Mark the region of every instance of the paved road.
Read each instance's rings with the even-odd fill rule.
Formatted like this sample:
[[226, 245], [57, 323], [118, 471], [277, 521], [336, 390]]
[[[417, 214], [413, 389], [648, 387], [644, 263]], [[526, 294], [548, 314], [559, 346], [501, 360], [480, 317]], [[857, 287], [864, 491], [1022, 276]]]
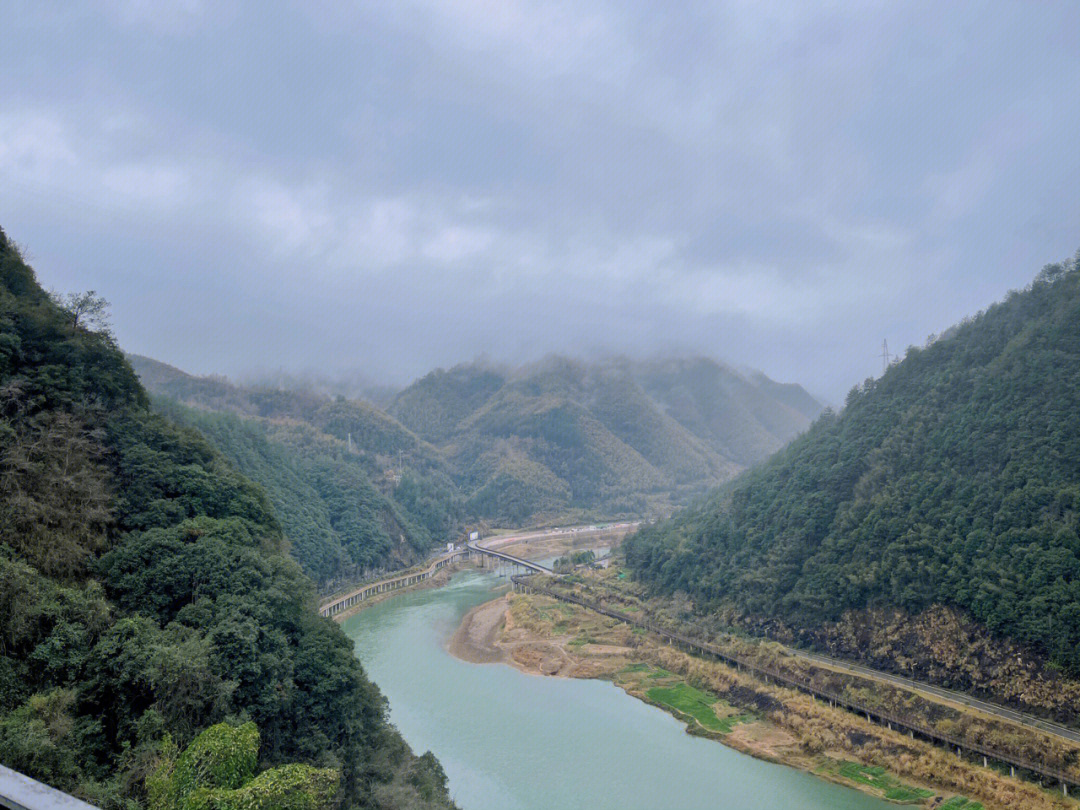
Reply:
[[976, 709], [985, 713], [1080, 744], [1080, 731], [993, 703], [978, 699], [963, 693], [927, 684], [905, 677], [884, 672], [868, 667], [836, 659], [823, 655], [786, 647], [787, 652], [795, 656], [865, 677], [885, 681], [909, 689], [922, 692], [956, 703]]

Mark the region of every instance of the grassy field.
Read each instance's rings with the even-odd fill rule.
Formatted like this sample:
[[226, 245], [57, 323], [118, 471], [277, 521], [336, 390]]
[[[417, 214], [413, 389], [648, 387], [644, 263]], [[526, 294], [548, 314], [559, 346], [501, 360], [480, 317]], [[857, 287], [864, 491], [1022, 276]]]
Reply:
[[983, 810], [983, 804], [973, 801], [961, 796], [956, 796], [949, 799], [939, 806], [938, 810]]
[[635, 663], [627, 666], [618, 673], [616, 680], [630, 692], [647, 698], [650, 702], [667, 709], [677, 716], [708, 731], [720, 734], [729, 734], [738, 723], [751, 722], [756, 719], [753, 715], [740, 712], [722, 699], [692, 686], [676, 675], [665, 669], [651, 666], [646, 663]]
[[[904, 784], [887, 772], [884, 768], [868, 766], [852, 761], [839, 761], [831, 760], [817, 770], [818, 774], [828, 774], [854, 783], [872, 788], [888, 800], [906, 804], [920, 804], [936, 795], [934, 791]], [[982, 804], [960, 796], [955, 796], [948, 799], [938, 806], [939, 810], [983, 810]]]

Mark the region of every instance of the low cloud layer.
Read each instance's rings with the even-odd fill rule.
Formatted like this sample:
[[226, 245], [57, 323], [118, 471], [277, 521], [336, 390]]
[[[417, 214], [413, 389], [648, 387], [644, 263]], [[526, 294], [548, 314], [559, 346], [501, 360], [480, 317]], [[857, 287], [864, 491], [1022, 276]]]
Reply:
[[839, 401], [851, 385], [880, 370], [879, 346], [916, 343], [1028, 282], [1042, 264], [1070, 255], [1080, 244], [1080, 11], [1075, 3], [906, 4], [686, 4], [435, 0], [389, 3], [216, 3], [127, 1], [112, 3], [16, 3], [0, 54], [0, 226], [24, 245], [47, 287], [98, 290], [113, 302], [115, 328], [124, 347], [200, 372], [239, 373], [254, 369], [354, 369], [394, 382], [481, 354], [520, 361], [554, 351], [578, 354], [694, 351], [750, 365]]

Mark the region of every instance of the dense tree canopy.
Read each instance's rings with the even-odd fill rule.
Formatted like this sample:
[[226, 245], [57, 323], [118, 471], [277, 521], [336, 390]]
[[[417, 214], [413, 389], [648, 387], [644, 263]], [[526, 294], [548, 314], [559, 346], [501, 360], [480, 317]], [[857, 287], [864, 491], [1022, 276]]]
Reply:
[[828, 413], [784, 451], [693, 508], [642, 532], [627, 543], [626, 558], [638, 577], [662, 590], [687, 592], [702, 610], [732, 610], [745, 616], [774, 617], [804, 628], [837, 618], [848, 609], [895, 607], [913, 613], [938, 603], [964, 611], [992, 632], [1026, 644], [1074, 674], [1080, 674], [1080, 269], [1071, 261], [1045, 268], [1030, 286], [922, 348], [913, 348], [881, 378], [853, 390], [841, 415]]
[[459, 534], [464, 515], [461, 496], [438, 452], [371, 404], [308, 392], [239, 386], [220, 378], [193, 376], [148, 358], [131, 356], [136, 370], [154, 394], [154, 409], [180, 424], [196, 427], [231, 463], [265, 490], [290, 542], [290, 553], [324, 591], [369, 575], [411, 565]]
[[179, 423], [195, 427], [243, 473], [264, 488], [290, 542], [291, 554], [317, 583], [326, 587], [380, 570], [390, 570], [414, 563], [455, 535], [460, 517], [459, 499], [448, 479], [434, 470], [416, 472], [410, 467], [382, 490], [375, 482], [382, 472], [367, 454], [358, 452], [359, 440], [352, 446], [302, 421], [279, 422], [181, 406], [172, 400], [155, 398], [155, 409]]
[[58, 305], [40, 287], [12, 244], [0, 230], [0, 762], [108, 807], [134, 807], [146, 802], [145, 779], [166, 734], [183, 747], [213, 723], [253, 721], [263, 735], [256, 770], [284, 762], [336, 770], [345, 806], [376, 806], [380, 786], [425, 773], [426, 797], [414, 786], [407, 790], [417, 806], [446, 806], [445, 782], [430, 761], [412, 756], [386, 721], [384, 699], [363, 672], [346, 637], [314, 611], [314, 587], [290, 558], [270, 499], [196, 432], [148, 411], [146, 395], [110, 336]]

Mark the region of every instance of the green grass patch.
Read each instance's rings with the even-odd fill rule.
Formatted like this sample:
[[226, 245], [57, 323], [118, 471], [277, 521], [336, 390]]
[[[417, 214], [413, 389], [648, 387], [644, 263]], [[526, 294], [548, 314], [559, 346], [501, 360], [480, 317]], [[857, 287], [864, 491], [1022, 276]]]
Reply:
[[590, 643], [594, 643], [594, 639], [587, 635], [577, 637], [568, 642], [568, 646], [580, 647]]
[[639, 663], [630, 664], [623, 668], [619, 673], [621, 675], [636, 673], [648, 672], [650, 669], [650, 665], [643, 662], [637, 662]]
[[954, 796], [949, 799], [939, 806], [939, 810], [983, 810], [983, 805], [979, 802], [974, 801], [962, 796]]
[[672, 673], [662, 668], [657, 668], [656, 671], [651, 673], [648, 677], [652, 679], [656, 679], [674, 677]]
[[648, 698], [656, 703], [670, 707], [681, 715], [690, 717], [706, 729], [723, 734], [730, 733], [736, 724], [752, 719], [752, 715], [739, 715], [719, 717], [714, 708], [721, 700], [685, 683], [678, 683], [670, 687], [655, 687], [647, 691]]
[[[836, 773], [845, 779], [880, 790], [886, 799], [899, 802], [916, 802], [924, 800], [935, 795], [933, 791], [903, 784], [881, 767], [861, 765], [855, 762], [843, 761], [838, 764]], [[967, 809], [967, 805], [958, 805], [957, 807]]]

